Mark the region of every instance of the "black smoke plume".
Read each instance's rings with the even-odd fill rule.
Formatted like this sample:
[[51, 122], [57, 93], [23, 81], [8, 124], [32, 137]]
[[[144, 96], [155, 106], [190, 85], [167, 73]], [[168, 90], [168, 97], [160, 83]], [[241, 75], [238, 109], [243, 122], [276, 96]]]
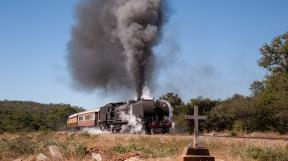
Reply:
[[91, 90], [102, 88], [115, 90], [119, 88], [135, 88], [138, 98], [142, 96], [143, 87], [150, 81], [153, 73], [154, 64], [154, 60], [152, 48], [157, 44], [161, 36], [161, 29], [165, 18], [164, 9], [166, 4], [165, 0], [81, 0], [76, 8], [76, 23], [72, 30], [71, 40], [68, 45], [69, 55], [69, 68], [76, 83], [82, 88]]

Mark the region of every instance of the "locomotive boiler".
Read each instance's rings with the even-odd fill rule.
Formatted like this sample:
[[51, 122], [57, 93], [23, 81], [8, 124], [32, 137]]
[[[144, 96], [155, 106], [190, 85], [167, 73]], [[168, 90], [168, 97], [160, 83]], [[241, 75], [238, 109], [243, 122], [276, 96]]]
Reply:
[[109, 103], [109, 104], [93, 110], [77, 113], [70, 116], [67, 121], [67, 127], [75, 129], [80, 129], [86, 127], [97, 127], [104, 131], [115, 132], [134, 132], [132, 133], [144, 132], [149, 134], [160, 133], [169, 133], [169, 130], [172, 126], [172, 109], [171, 105], [167, 102], [162, 100], [152, 100], [142, 99], [137, 101], [133, 100], [126, 102]]

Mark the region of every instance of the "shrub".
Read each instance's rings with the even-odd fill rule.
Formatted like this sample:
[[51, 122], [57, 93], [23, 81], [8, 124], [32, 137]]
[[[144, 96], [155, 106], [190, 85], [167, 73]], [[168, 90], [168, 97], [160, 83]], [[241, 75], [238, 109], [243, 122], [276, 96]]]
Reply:
[[84, 157], [88, 152], [87, 147], [81, 144], [78, 144], [75, 149], [76, 153], [76, 155], [80, 157]]

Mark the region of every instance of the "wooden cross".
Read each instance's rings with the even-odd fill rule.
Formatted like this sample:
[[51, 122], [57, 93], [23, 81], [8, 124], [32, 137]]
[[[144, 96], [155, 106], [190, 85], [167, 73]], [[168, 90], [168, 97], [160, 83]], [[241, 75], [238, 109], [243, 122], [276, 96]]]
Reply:
[[191, 120], [194, 119], [194, 146], [195, 148], [200, 147], [202, 146], [199, 144], [198, 135], [199, 135], [198, 122], [200, 120], [206, 120], [207, 118], [207, 116], [199, 116], [198, 113], [198, 106], [194, 106], [194, 115], [185, 115], [185, 119]]

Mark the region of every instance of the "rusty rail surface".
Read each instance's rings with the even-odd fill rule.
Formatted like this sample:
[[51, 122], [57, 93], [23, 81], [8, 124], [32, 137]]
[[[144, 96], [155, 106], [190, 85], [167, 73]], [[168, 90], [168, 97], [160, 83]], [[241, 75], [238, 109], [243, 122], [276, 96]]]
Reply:
[[243, 139], [254, 139], [269, 140], [281, 140], [288, 141], [288, 138], [286, 137], [276, 137], [278, 138], [274, 137], [257, 137], [241, 136], [221, 136], [217, 135], [219, 136], [215, 135], [199, 135], [202, 137], [213, 137], [224, 138], [228, 138]]

